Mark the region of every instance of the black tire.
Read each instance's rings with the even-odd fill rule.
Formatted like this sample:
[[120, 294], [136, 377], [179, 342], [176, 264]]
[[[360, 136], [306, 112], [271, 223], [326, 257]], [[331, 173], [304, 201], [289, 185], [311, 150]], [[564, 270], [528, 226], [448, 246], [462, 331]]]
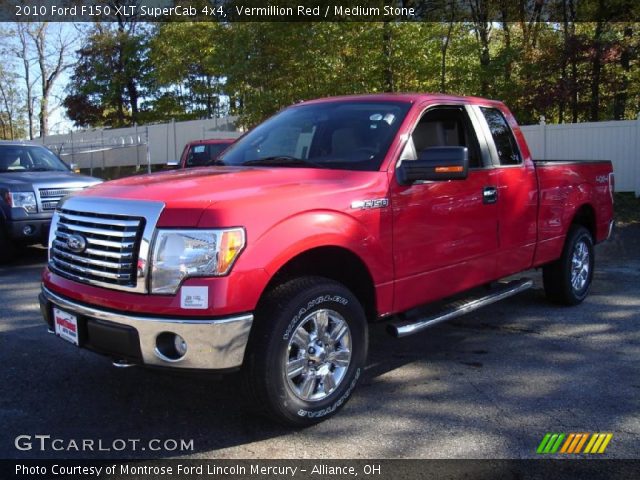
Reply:
[[15, 246], [12, 242], [7, 233], [4, 226], [0, 222], [0, 264], [5, 264], [12, 260], [15, 257], [17, 250]]
[[[285, 282], [269, 292], [259, 306], [248, 346], [243, 369], [243, 384], [254, 406], [261, 413], [281, 423], [293, 426], [305, 426], [317, 423], [330, 417], [343, 407], [363, 373], [367, 354], [368, 334], [366, 318], [362, 307], [354, 295], [343, 284], [321, 277], [302, 277]], [[315, 338], [326, 339], [325, 345], [319, 339], [315, 344], [321, 345], [316, 352], [314, 347], [300, 348], [298, 339], [304, 337], [302, 330], [307, 331], [305, 341]], [[326, 320], [325, 336], [314, 338], [314, 328], [321, 323], [320, 316]], [[303, 362], [299, 367], [305, 370], [295, 377], [287, 375], [287, 367], [294, 373], [297, 362]], [[340, 367], [330, 362], [344, 356], [349, 350], [350, 354], [349, 363], [342, 357]], [[333, 329], [344, 329], [345, 322], [348, 327], [337, 342], [330, 338], [340, 334]], [[320, 397], [305, 399], [300, 397], [306, 393]], [[308, 351], [314, 349], [314, 360], [309, 360]], [[310, 390], [304, 387], [313, 384]]]
[[[570, 227], [560, 259], [543, 267], [543, 280], [545, 292], [548, 299], [554, 303], [571, 306], [581, 303], [587, 296], [592, 283], [594, 267], [594, 249], [592, 236], [584, 226], [574, 225]], [[573, 263], [574, 254], [581, 258], [577, 249], [583, 249], [589, 257], [578, 264], [588, 265], [588, 271], [576, 270], [582, 272], [574, 285], [572, 281]]]

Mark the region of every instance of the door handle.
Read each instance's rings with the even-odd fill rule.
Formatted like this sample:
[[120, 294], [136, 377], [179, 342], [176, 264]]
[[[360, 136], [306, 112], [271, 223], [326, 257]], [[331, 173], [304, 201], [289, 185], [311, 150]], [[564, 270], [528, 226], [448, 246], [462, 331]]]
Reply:
[[488, 186], [483, 188], [483, 204], [492, 204], [497, 202], [498, 196], [498, 191], [496, 187], [490, 186]]

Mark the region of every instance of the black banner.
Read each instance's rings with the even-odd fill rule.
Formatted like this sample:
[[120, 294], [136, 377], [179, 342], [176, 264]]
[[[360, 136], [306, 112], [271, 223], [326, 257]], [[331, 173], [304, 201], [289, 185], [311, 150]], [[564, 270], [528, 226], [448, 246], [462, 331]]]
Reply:
[[636, 0], [525, 0], [521, 2], [498, 0], [331, 0], [273, 0], [269, 2], [257, 0], [49, 0], [3, 0], [0, 4], [0, 21], [34, 22], [39, 21], [69, 22], [114, 21], [130, 18], [146, 22], [190, 21], [237, 22], [316, 22], [320, 21], [359, 22], [375, 21], [474, 22], [560, 22], [564, 21], [585, 22], [604, 20], [611, 22], [631, 22], [640, 20], [640, 3]]
[[0, 479], [107, 479], [130, 480], [165, 479], [209, 479], [222, 478], [230, 480], [253, 479], [294, 479], [298, 480], [361, 479], [393, 480], [428, 479], [448, 480], [455, 479], [491, 480], [496, 479], [574, 479], [583, 478], [591, 480], [606, 479], [617, 480], [637, 478], [640, 467], [640, 460], [543, 459], [533, 460], [295, 460], [168, 460], [146, 461], [82, 461], [62, 460], [58, 461], [0, 460]]

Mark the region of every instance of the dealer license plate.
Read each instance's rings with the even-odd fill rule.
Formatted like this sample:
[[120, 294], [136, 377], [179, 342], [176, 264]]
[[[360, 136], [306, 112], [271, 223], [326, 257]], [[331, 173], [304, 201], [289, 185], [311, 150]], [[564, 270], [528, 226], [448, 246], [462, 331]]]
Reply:
[[53, 310], [55, 330], [56, 335], [76, 345], [79, 345], [78, 336], [78, 332], [77, 317], [74, 315], [54, 307]]

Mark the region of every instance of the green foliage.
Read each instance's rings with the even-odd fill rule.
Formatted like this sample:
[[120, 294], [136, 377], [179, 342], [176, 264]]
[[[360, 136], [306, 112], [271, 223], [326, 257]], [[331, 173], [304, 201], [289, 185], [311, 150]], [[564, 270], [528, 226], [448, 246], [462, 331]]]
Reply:
[[144, 33], [134, 33], [133, 29], [127, 29], [109, 24], [96, 24], [89, 33], [83, 46], [78, 52], [78, 60], [74, 68], [69, 89], [69, 94], [64, 101], [68, 117], [80, 126], [103, 126], [118, 127], [130, 125], [139, 121], [140, 111], [140, 100], [144, 95], [149, 83], [148, 42]]
[[[522, 123], [537, 123], [542, 115], [549, 122], [589, 121], [594, 119], [635, 118], [639, 106], [638, 24], [602, 22], [598, 24], [573, 22], [558, 23], [528, 22], [538, 2], [524, 2], [522, 12], [507, 1], [492, 6], [507, 9], [509, 18], [523, 17], [517, 22], [483, 22], [481, 14], [466, 22], [427, 22], [205, 23], [177, 22], [158, 24], [146, 30], [146, 35], [133, 35], [110, 29], [97, 30], [90, 35], [81, 50], [66, 105], [71, 117], [80, 125], [122, 125], [126, 123], [175, 119], [208, 118], [228, 113], [240, 115], [240, 124], [251, 127], [289, 104], [317, 97], [389, 91], [427, 91], [466, 95], [485, 95], [506, 101]], [[135, 112], [126, 85], [132, 78], [138, 87], [139, 110]], [[501, 18], [491, 10], [492, 18]]]

